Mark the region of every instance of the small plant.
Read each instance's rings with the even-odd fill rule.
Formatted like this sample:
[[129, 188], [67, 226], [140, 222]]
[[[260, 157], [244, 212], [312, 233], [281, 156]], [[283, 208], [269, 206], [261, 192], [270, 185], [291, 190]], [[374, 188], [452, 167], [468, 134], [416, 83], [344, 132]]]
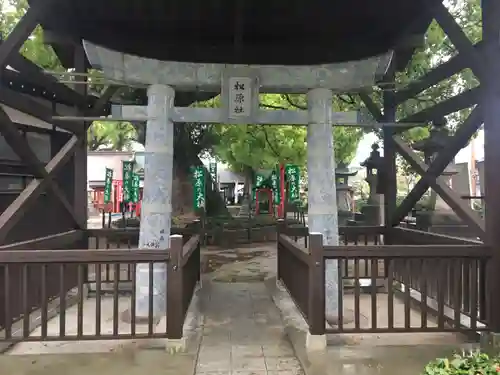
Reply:
[[500, 375], [500, 357], [491, 357], [484, 353], [477, 351], [467, 353], [456, 354], [451, 358], [440, 358], [433, 361], [426, 365], [422, 375]]

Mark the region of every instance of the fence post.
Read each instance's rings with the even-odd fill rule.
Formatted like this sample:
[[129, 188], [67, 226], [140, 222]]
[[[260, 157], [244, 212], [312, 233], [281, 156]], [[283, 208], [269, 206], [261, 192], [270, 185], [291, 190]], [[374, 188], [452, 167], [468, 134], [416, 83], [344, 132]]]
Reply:
[[198, 219], [194, 221], [195, 225], [195, 233], [199, 234], [199, 240], [196, 251], [196, 256], [198, 260], [199, 265], [197, 277], [197, 280], [200, 284], [199, 286], [201, 287], [201, 247], [207, 244], [208, 242], [208, 238], [206, 235], [206, 231], [204, 227], [203, 229], [202, 222]]
[[171, 245], [169, 250], [170, 258], [168, 262], [167, 279], [167, 294], [166, 298], [167, 304], [167, 335], [168, 339], [181, 339], [183, 334], [184, 315], [183, 312], [183, 281], [181, 264], [183, 248], [183, 239], [182, 235], [170, 235], [170, 241]]
[[207, 244], [203, 241], [208, 241], [208, 237], [206, 237], [206, 229], [203, 221], [199, 219], [195, 219], [193, 222], [194, 226], [194, 233], [192, 234], [198, 234], [200, 237], [200, 242], [202, 245], [206, 245]]
[[277, 268], [277, 280], [281, 280], [281, 276], [280, 255], [280, 234], [284, 234], [286, 227], [286, 223], [284, 219], [278, 219], [277, 222], [276, 233], [276, 252], [277, 262], [276, 260]]
[[325, 323], [326, 319], [325, 312], [325, 264], [323, 250], [323, 236], [319, 233], [309, 233], [309, 263], [308, 298], [308, 316], [309, 330], [306, 341], [306, 347], [308, 351], [320, 350], [324, 350], [326, 346]]

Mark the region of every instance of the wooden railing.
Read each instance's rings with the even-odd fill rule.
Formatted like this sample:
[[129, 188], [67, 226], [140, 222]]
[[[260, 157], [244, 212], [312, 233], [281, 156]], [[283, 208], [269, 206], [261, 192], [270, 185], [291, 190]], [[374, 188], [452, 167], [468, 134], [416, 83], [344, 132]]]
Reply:
[[[312, 334], [362, 332], [434, 332], [438, 331], [475, 332], [488, 329], [486, 317], [487, 303], [485, 296], [486, 264], [490, 256], [490, 250], [481, 243], [464, 243], [458, 240], [453, 244], [440, 243], [426, 246], [393, 244], [389, 245], [365, 244], [367, 242], [337, 246], [323, 246], [321, 234], [307, 236], [304, 229], [286, 228], [281, 227], [277, 245], [278, 259], [278, 278], [286, 288], [309, 325]], [[338, 302], [339, 312], [335, 326], [327, 329], [325, 325], [325, 264], [327, 260], [337, 260], [340, 290]], [[381, 227], [367, 229], [367, 235], [383, 239], [387, 234]], [[349, 237], [350, 226], [339, 229]], [[309, 237], [307, 241], [294, 240], [301, 236]], [[380, 288], [379, 280], [384, 280], [384, 288]], [[345, 289], [349, 281], [352, 290]], [[441, 237], [439, 241], [447, 242]]]
[[[436, 310], [435, 305], [431, 300], [443, 299], [446, 307], [460, 310], [462, 314], [477, 316], [482, 320], [486, 319], [486, 259], [456, 259], [443, 263], [420, 263], [415, 261], [409, 265], [403, 265], [397, 262], [393, 266], [398, 281], [421, 293], [423, 298], [429, 298], [430, 310]], [[437, 244], [450, 247], [450, 252], [456, 246], [468, 246], [475, 248], [482, 246], [482, 242], [474, 240], [404, 228], [394, 228], [390, 230], [391, 243], [403, 246], [407, 245], [430, 246]], [[422, 285], [422, 280], [426, 280], [426, 287]], [[458, 286], [460, 286], [460, 294], [456, 294]], [[405, 273], [407, 277], [403, 280]]]
[[[119, 229], [107, 228], [105, 229], [87, 229], [85, 232], [88, 238], [88, 243], [89, 249], [108, 249], [128, 249], [137, 248], [139, 243], [139, 228], [121, 228]], [[124, 264], [120, 270], [120, 288], [125, 291], [130, 289], [132, 273], [131, 266]], [[101, 281], [104, 283], [101, 292], [106, 292], [110, 287], [105, 284], [114, 282], [114, 272], [110, 264], [106, 264], [101, 267]], [[181, 235], [185, 244], [191, 238], [193, 234], [200, 234], [200, 226], [194, 226], [188, 229], [175, 227], [171, 228], [171, 233]], [[91, 266], [88, 269], [86, 282], [89, 283], [90, 291], [95, 291], [94, 285], [96, 272]]]
[[[194, 235], [184, 239], [179, 235], [172, 235], [170, 249], [128, 249], [108, 247], [103, 249], [39, 250], [0, 250], [0, 342], [11, 343], [22, 341], [89, 340], [161, 337], [176, 339], [181, 338], [186, 314], [200, 276], [200, 235]], [[149, 269], [147, 309], [139, 315], [136, 310], [138, 294], [136, 282], [138, 264]], [[153, 299], [153, 269], [167, 267], [166, 296], [158, 298], [159, 307]], [[127, 235], [122, 232], [108, 235], [108, 244], [111, 237], [121, 244]], [[124, 294], [121, 288], [122, 277], [130, 283], [130, 289]], [[95, 298], [88, 298], [89, 279], [95, 287]], [[70, 313], [76, 320], [76, 325], [68, 325]], [[106, 288], [108, 293], [101, 293]]]

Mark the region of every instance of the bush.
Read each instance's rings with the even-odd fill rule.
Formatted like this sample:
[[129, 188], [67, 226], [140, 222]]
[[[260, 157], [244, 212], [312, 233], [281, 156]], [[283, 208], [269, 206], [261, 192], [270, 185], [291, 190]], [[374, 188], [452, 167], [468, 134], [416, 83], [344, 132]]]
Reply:
[[437, 359], [427, 364], [422, 375], [480, 375], [500, 375], [500, 357], [491, 357], [484, 353], [478, 352], [463, 353], [462, 355], [456, 354], [451, 359], [447, 358], [443, 358]]

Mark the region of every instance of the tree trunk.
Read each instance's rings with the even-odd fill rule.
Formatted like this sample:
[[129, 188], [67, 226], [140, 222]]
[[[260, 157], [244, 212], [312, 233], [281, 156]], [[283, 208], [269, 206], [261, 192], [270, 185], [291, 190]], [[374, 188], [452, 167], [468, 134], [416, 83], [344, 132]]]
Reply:
[[[193, 212], [193, 195], [191, 181], [190, 167], [195, 166], [202, 166], [203, 164], [199, 157], [188, 152], [188, 150], [184, 150], [180, 156], [174, 156], [174, 162], [176, 170], [175, 183], [177, 189], [174, 194], [176, 194], [177, 200], [183, 204], [183, 208], [178, 209], [184, 213]], [[205, 174], [206, 194], [206, 204], [207, 216], [219, 216], [229, 215], [229, 212], [221, 195], [216, 190], [215, 192], [209, 172], [207, 169]]]
[[243, 198], [238, 216], [250, 216], [251, 212], [251, 203], [252, 185], [253, 177], [254, 173], [252, 168], [248, 167], [245, 170], [245, 177]]

